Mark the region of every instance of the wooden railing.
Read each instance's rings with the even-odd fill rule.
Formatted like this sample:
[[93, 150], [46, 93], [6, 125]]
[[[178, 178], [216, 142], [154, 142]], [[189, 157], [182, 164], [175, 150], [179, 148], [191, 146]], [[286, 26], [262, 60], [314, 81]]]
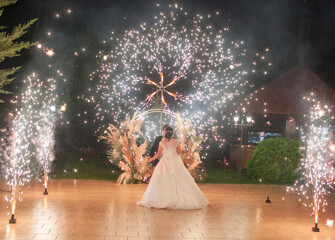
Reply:
[[[238, 170], [241, 156], [241, 145], [237, 144], [231, 144], [230, 147], [230, 160], [231, 166], [235, 166]], [[252, 158], [253, 150], [258, 146], [254, 145], [242, 145], [242, 169], [246, 169], [247, 161], [251, 159]]]

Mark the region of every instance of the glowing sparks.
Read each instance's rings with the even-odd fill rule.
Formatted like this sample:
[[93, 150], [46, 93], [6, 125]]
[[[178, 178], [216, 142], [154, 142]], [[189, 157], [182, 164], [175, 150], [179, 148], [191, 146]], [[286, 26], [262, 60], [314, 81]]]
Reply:
[[167, 88], [172, 85], [176, 83], [176, 81], [180, 79], [182, 77], [175, 77], [169, 84], [165, 85], [164, 84], [164, 76], [162, 72], [160, 72], [160, 77], [161, 79], [160, 84], [158, 84], [152, 81], [148, 78], [146, 79], [148, 84], [154, 85], [158, 89], [152, 93], [147, 97], [145, 101], [147, 101], [152, 100], [154, 96], [160, 94], [161, 101], [166, 107], [167, 105], [167, 104], [164, 97], [164, 93], [166, 93], [175, 98], [176, 99], [182, 99], [182, 96], [171, 92], [166, 89]]
[[7, 185], [12, 189], [12, 193], [10, 197], [6, 196], [5, 199], [11, 204], [12, 214], [14, 214], [17, 202], [22, 200], [22, 187], [30, 181], [34, 177], [38, 177], [39, 169], [32, 169], [32, 166], [48, 167], [45, 161], [53, 158], [53, 128], [54, 120], [52, 108], [55, 103], [56, 96], [54, 92], [55, 87], [55, 83], [53, 79], [45, 79], [42, 81], [38, 78], [37, 74], [33, 73], [24, 80], [24, 88], [26, 89], [11, 102], [16, 103], [21, 107], [16, 108], [9, 116], [11, 119], [10, 123], [11, 125], [8, 134], [8, 142], [5, 151], [0, 154], [5, 161], [4, 173]]
[[51, 57], [55, 55], [54, 51], [52, 50], [54, 49], [49, 49], [47, 48], [43, 50], [49, 58], [50, 57]]
[[64, 112], [66, 111], [66, 104], [63, 104], [60, 109], [63, 113]]
[[334, 224], [334, 220], [332, 219], [327, 219], [326, 226], [329, 226], [327, 227], [332, 228]]
[[335, 173], [334, 165], [335, 161], [333, 153], [330, 148], [332, 139], [330, 138], [331, 134], [330, 132], [331, 126], [334, 123], [331, 109], [325, 104], [317, 100], [316, 96], [313, 94], [304, 98], [310, 106], [310, 113], [307, 117], [307, 130], [301, 129], [302, 140], [305, 146], [303, 149], [304, 156], [300, 163], [302, 165], [299, 167], [301, 178], [296, 181], [293, 187], [287, 189], [298, 192], [299, 200], [303, 202], [304, 206], [308, 206], [312, 208], [316, 224], [320, 214], [320, 210], [325, 211], [327, 205], [328, 205], [326, 196], [333, 188]]
[[[256, 68], [266, 68], [258, 73], [268, 72], [267, 56], [268, 48], [265, 52], [249, 55], [243, 41], [231, 41], [228, 28], [224, 26], [220, 29], [212, 26], [218, 14], [195, 15], [187, 14], [179, 5], [171, 5], [167, 12], [161, 11], [150, 23], [141, 23], [138, 29], [127, 30], [120, 36], [112, 35], [105, 45], [110, 44], [111, 49], [99, 52], [97, 59], [102, 66], [91, 74], [91, 81], [98, 81], [96, 89], [90, 89], [87, 95], [77, 97], [94, 104], [97, 113], [94, 122], [100, 135], [109, 123], [119, 125], [127, 113], [138, 111], [142, 112], [162, 104], [166, 107], [180, 112], [182, 118], [191, 120], [205, 140], [209, 139], [206, 131], [210, 132], [213, 125], [220, 125], [218, 116], [223, 115], [227, 106], [234, 98], [242, 95], [253, 86], [249, 80], [249, 74], [256, 73]], [[148, 139], [152, 139], [157, 132], [157, 117], [147, 117], [145, 134]], [[162, 120], [170, 123], [170, 118]], [[218, 136], [220, 140], [224, 141], [224, 137]], [[252, 62], [260, 62], [253, 66]]]
[[38, 44], [37, 47], [38, 49], [42, 49], [45, 54], [49, 57], [51, 58], [51, 57], [55, 55], [55, 53], [53, 49], [50, 49], [42, 46], [42, 44]]

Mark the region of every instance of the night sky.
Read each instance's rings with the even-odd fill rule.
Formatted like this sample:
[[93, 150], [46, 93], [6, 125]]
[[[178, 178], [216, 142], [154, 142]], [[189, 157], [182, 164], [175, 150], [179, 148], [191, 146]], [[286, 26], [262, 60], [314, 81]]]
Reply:
[[[331, 86], [335, 87], [335, 30], [333, 26], [335, 22], [335, 2], [331, 0], [253, 0], [249, 1], [243, 0], [192, 0], [178, 2], [191, 14], [206, 14], [220, 10], [222, 22], [216, 22], [217, 27], [229, 26], [236, 39], [245, 40], [249, 49], [259, 50], [269, 46], [271, 50], [271, 56], [274, 67], [268, 81], [286, 72], [297, 65], [297, 36], [299, 25], [299, 21], [305, 12], [311, 22], [309, 67]], [[5, 8], [1, 21], [4, 25], [13, 26], [19, 23], [25, 22], [29, 19], [37, 17], [39, 21], [30, 30], [25, 38], [36, 41], [40, 41], [54, 47], [56, 51], [60, 51], [68, 45], [75, 34], [88, 30], [93, 31], [107, 38], [112, 31], [120, 33], [126, 29], [137, 27], [139, 23], [150, 21], [157, 12], [156, 3], [164, 4], [175, 3], [174, 1], [130, 0], [75, 0], [31, 0], [27, 1], [19, 0], [17, 4]], [[24, 52], [21, 57], [6, 62], [6, 66], [18, 62], [23, 68], [21, 74], [29, 71], [31, 61], [36, 61], [35, 54], [36, 48]], [[50, 37], [46, 36], [48, 31], [57, 33]], [[66, 9], [72, 9], [72, 14], [65, 14]], [[59, 19], [55, 17], [56, 13], [60, 14]]]
[[[55, 139], [56, 159], [67, 159], [72, 153], [79, 152], [82, 147], [92, 147], [99, 155], [105, 147], [98, 143], [96, 137], [96, 112], [100, 111], [102, 123], [116, 123], [111, 121], [114, 113], [120, 113], [121, 119], [128, 109], [121, 104], [115, 108], [110, 105], [104, 106], [105, 95], [92, 92], [98, 103], [94, 106], [83, 101], [89, 89], [99, 86], [96, 80], [90, 81], [90, 76], [96, 70], [98, 78], [103, 79], [99, 74], [97, 65], [103, 58], [96, 59], [100, 49], [104, 54], [115, 47], [106, 44], [103, 50], [103, 41], [110, 39], [112, 31], [119, 37], [126, 30], [138, 28], [145, 21], [149, 26], [154, 20], [154, 16], [164, 9], [168, 10], [167, 5], [176, 3], [175, 1], [139, 0], [19, 0], [16, 4], [6, 7], [1, 18], [1, 25], [8, 26], [8, 30], [17, 25], [38, 17], [38, 20], [21, 40], [40, 42], [43, 46], [54, 49], [56, 55], [50, 59], [37, 46], [20, 52], [22, 56], [6, 60], [0, 67], [5, 68], [16, 66], [23, 67], [16, 75], [16, 79], [4, 88], [14, 94], [1, 95], [0, 99], [4, 100], [6, 104], [0, 104], [0, 115], [5, 116], [19, 106], [10, 103], [12, 98], [24, 91], [23, 80], [34, 71], [45, 79], [55, 77], [57, 68], [65, 75], [61, 77], [57, 76], [57, 107], [65, 105], [64, 118], [60, 119], [55, 131]], [[221, 14], [210, 22], [217, 29], [230, 28], [229, 39], [235, 42], [243, 41], [248, 53], [255, 53], [270, 49], [269, 59], [272, 65], [268, 75], [259, 70], [250, 80], [251, 84], [258, 88], [298, 66], [299, 32], [302, 20], [310, 22], [310, 32], [305, 39], [308, 43], [310, 55], [305, 59], [306, 65], [335, 90], [335, 0], [182, 0], [177, 3], [188, 12], [191, 19], [198, 14], [202, 15], [215, 14], [218, 10]], [[202, 132], [218, 129], [218, 138], [221, 143], [227, 138], [227, 142], [234, 141], [229, 129], [222, 127], [229, 118], [224, 115], [225, 106], [219, 106], [217, 111], [211, 110], [217, 107], [209, 106], [194, 106], [192, 116], [200, 115], [199, 120], [207, 120], [198, 127]], [[187, 96], [187, 83], [178, 82], [172, 92], [180, 91], [182, 96]], [[118, 92], [114, 89], [107, 91], [120, 93], [120, 99], [131, 103], [123, 91]], [[9, 118], [1, 117], [0, 128], [10, 125]], [[141, 89], [136, 97], [143, 99], [150, 94]], [[175, 106], [169, 105], [172, 111], [178, 111], [178, 101], [174, 101]], [[208, 144], [214, 144], [216, 138], [208, 137]], [[218, 150], [214, 147], [211, 151], [215, 159]], [[220, 78], [222, 85], [226, 84], [224, 78]], [[245, 96], [236, 94], [239, 100]], [[254, 90], [250, 88], [242, 94]], [[117, 97], [110, 101], [120, 101]], [[198, 110], [204, 113], [198, 115]], [[210, 83], [214, 82], [211, 77]]]

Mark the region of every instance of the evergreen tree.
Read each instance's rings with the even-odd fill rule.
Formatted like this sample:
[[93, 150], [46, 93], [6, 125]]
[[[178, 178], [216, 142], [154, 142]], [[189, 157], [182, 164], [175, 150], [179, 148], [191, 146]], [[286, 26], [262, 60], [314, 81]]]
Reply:
[[[7, 27], [0, 25], [0, 63], [4, 62], [6, 58], [9, 58], [19, 56], [22, 49], [28, 49], [36, 43], [27, 42], [23, 41], [19, 42], [17, 40], [27, 32], [27, 29], [38, 19], [33, 19], [24, 24], [20, 24], [14, 27], [11, 32], [7, 31]], [[14, 78], [12, 77], [14, 73], [18, 71], [20, 67], [11, 67], [13, 68], [0, 69], [0, 94], [7, 94], [10, 93], [2, 88], [11, 82]], [[0, 0], [0, 18], [2, 14], [4, 7], [13, 4], [18, 0]], [[0, 103], [4, 102], [0, 98]]]

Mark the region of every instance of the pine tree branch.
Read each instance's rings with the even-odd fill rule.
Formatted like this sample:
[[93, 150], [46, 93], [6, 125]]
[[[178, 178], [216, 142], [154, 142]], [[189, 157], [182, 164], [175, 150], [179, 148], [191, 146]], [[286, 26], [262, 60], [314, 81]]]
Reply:
[[11, 35], [5, 32], [0, 32], [0, 62], [5, 61], [3, 60], [7, 57], [12, 57], [19, 56], [19, 53], [21, 49], [26, 48], [26, 49], [36, 44], [36, 43], [25, 42], [15, 43], [13, 41], [19, 38], [27, 32], [27, 29], [38, 19], [32, 19], [34, 20], [30, 20], [28, 23], [21, 25], [21, 24], [13, 28]]
[[19, 38], [23, 35], [27, 33], [27, 29], [38, 20], [37, 19], [36, 17], [35, 19], [33, 19], [24, 24], [20, 24], [13, 28], [12, 33], [10, 34], [12, 39], [9, 39], [13, 41], [14, 41]]
[[[14, 42], [22, 36], [27, 33], [27, 29], [38, 19], [33, 19], [24, 24], [20, 24], [12, 29], [14, 30], [9, 33], [3, 30], [8, 28], [5, 26], [0, 26], [0, 63], [4, 61], [6, 57], [7, 58], [19, 56], [22, 49], [27, 49], [36, 44], [37, 43], [33, 43], [24, 41], [18, 42]], [[0, 69], [0, 94], [11, 94], [2, 88], [7, 85], [13, 81], [14, 77], [10, 77], [20, 69], [20, 67], [12, 67], [14, 68], [4, 69]], [[17, 0], [0, 0], [0, 17], [3, 12], [3, 7], [13, 4], [17, 2]], [[4, 103], [3, 102], [0, 98], [0, 103]]]
[[[27, 49], [36, 44], [36, 43], [25, 42], [22, 42], [18, 43], [12, 43], [11, 45], [7, 46], [5, 44], [3, 45], [0, 44], [1, 45], [0, 50], [0, 62], [2, 62], [5, 60], [6, 56], [7, 58], [19, 56], [20, 55], [19, 52], [23, 49]], [[1, 34], [0, 36], [1, 38]]]
[[12, 67], [14, 68], [4, 69], [0, 70], [0, 91], [2, 87], [10, 83], [14, 78], [7, 78], [17, 72], [20, 68], [21, 67]]
[[[8, 77], [12, 75], [20, 69], [20, 67], [13, 67], [15, 68], [5, 69], [0, 70], [0, 94], [10, 94], [12, 93], [3, 89], [4, 86], [7, 85], [14, 80], [14, 78], [10, 78]], [[0, 99], [0, 103], [4, 103], [4, 101]]]
[[17, 0], [0, 0], [0, 8], [2, 8], [6, 6], [8, 6], [17, 2]]

